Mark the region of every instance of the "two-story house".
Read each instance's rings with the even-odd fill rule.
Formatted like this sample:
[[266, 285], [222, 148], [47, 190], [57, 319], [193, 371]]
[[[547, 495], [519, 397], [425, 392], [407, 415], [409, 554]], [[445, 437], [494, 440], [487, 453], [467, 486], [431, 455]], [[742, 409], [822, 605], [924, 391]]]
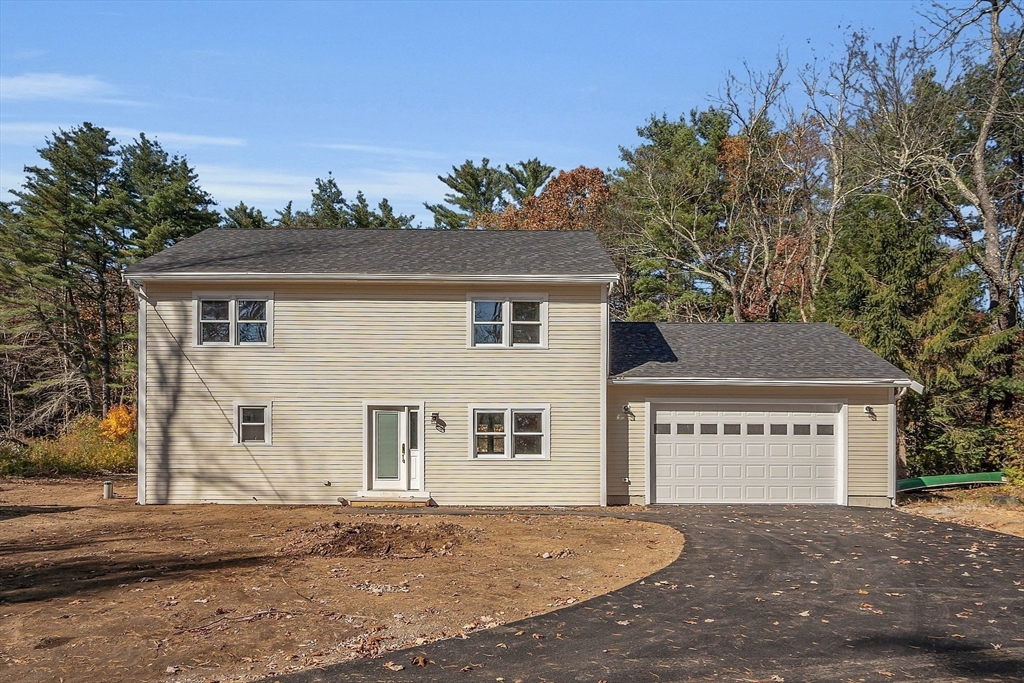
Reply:
[[125, 276], [139, 294], [139, 503], [321, 503], [403, 499], [472, 505], [587, 505], [689, 502], [789, 502], [888, 505], [894, 494], [895, 393], [915, 385], [908, 376], [830, 326], [819, 324], [659, 324], [610, 322], [608, 299], [620, 276], [593, 233], [406, 230], [248, 230], [210, 229], [134, 265]]

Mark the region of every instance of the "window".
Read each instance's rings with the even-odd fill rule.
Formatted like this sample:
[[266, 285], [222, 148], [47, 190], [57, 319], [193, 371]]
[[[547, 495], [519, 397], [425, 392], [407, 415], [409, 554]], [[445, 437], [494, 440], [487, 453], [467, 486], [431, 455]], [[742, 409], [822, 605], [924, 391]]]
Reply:
[[196, 293], [197, 328], [196, 345], [216, 346], [249, 345], [271, 345], [272, 313], [272, 296], [268, 294], [208, 295]]
[[747, 429], [746, 433], [749, 435], [764, 435], [764, 424], [747, 424]]
[[655, 434], [671, 434], [671, 424], [665, 424], [659, 423], [655, 425], [654, 430]]
[[236, 438], [238, 444], [270, 444], [270, 404], [240, 404], [235, 407], [236, 417]]
[[816, 435], [834, 435], [834, 425], [828, 424], [820, 424], [816, 425]]
[[718, 434], [718, 424], [700, 424], [700, 432], [702, 435], [713, 434]]
[[676, 425], [676, 434], [694, 434], [694, 425], [691, 423], [680, 423]]
[[548, 458], [547, 439], [549, 431], [548, 417], [549, 411], [548, 407], [525, 406], [523, 407], [479, 408], [471, 409], [472, 433], [471, 457], [479, 459], [544, 459]]
[[811, 425], [807, 424], [793, 424], [793, 435], [811, 435]]
[[723, 434], [728, 435], [739, 435], [741, 432], [741, 424], [723, 424]]
[[528, 347], [541, 348], [546, 346], [546, 317], [547, 303], [544, 297], [533, 297], [523, 296], [491, 297], [470, 297], [470, 320], [469, 345], [473, 347]]
[[788, 435], [788, 424], [770, 424], [770, 435]]

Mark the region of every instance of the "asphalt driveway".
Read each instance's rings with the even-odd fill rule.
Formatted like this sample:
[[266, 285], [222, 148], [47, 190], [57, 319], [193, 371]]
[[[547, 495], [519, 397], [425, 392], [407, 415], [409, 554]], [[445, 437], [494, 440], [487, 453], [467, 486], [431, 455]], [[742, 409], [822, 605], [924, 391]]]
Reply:
[[[708, 681], [1024, 681], [1024, 540], [902, 514], [896, 511], [825, 507], [684, 506], [618, 515], [670, 524], [685, 533], [685, 547], [677, 562], [641, 582], [570, 608], [470, 635], [390, 654], [383, 659], [364, 660], [271, 679], [282, 683], [412, 681], [570, 682]], [[406, 668], [393, 673], [382, 666], [389, 660]], [[425, 668], [411, 663], [415, 656], [431, 661]]]

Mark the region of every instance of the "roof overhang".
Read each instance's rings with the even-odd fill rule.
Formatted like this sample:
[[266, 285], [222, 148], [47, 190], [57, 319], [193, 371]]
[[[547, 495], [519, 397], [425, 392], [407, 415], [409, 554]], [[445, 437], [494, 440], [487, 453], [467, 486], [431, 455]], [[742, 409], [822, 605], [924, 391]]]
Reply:
[[541, 275], [533, 274], [511, 275], [413, 274], [312, 273], [225, 272], [129, 272], [123, 276], [125, 280], [134, 280], [142, 282], [211, 280], [216, 281], [362, 281], [417, 282], [528, 283], [616, 283], [619, 279], [619, 273], [579, 275]]
[[835, 386], [862, 387], [906, 387], [920, 394], [924, 388], [921, 384], [910, 379], [897, 378], [889, 379], [824, 378], [802, 379], [738, 378], [682, 377], [613, 377], [608, 380], [610, 384], [617, 385], [678, 386], [703, 386], [800, 387]]

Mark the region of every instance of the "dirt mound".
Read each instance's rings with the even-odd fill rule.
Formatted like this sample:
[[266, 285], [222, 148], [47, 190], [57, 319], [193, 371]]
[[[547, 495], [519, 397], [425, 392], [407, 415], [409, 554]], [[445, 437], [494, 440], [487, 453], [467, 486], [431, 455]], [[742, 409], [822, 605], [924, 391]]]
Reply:
[[467, 531], [460, 525], [451, 523], [427, 524], [414, 523], [408, 524], [363, 522], [346, 524], [336, 521], [330, 524], [318, 523], [303, 533], [298, 549], [312, 555], [327, 557], [412, 557], [450, 555], [453, 548], [461, 543], [467, 536]]

